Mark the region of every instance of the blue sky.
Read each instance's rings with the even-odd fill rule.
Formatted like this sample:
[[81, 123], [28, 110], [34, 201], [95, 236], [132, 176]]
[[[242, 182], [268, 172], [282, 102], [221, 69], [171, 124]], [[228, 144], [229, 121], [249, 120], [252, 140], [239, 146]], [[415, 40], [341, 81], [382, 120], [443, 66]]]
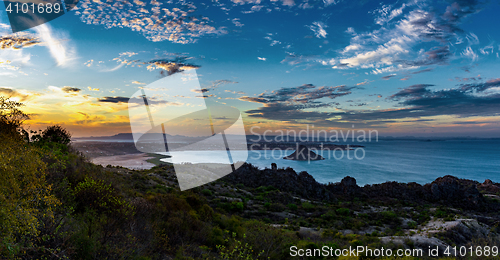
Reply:
[[201, 85], [213, 101], [237, 107], [242, 113], [246, 127], [259, 126], [263, 129], [302, 129], [307, 123], [319, 129], [337, 129], [350, 128], [377, 129], [381, 135], [460, 136], [499, 137], [500, 79], [499, 71], [500, 33], [493, 25], [500, 24], [498, 16], [500, 5], [498, 1], [382, 1], [243, 0], [221, 1], [113, 1], [114, 6], [98, 0], [79, 1], [74, 10], [50, 22], [13, 35], [4, 9], [0, 7], [0, 93], [26, 103], [28, 112], [33, 115], [29, 122], [34, 128], [61, 123], [77, 136], [106, 135], [130, 131], [126, 99], [139, 89], [163, 77], [186, 70], [196, 69]]

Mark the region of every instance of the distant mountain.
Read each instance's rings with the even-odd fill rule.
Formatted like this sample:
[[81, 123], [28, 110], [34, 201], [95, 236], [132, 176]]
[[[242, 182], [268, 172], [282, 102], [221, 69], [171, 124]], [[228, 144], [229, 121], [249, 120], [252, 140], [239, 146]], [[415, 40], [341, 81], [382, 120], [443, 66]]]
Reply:
[[118, 140], [125, 141], [123, 140], [128, 140], [133, 141], [133, 138], [132, 133], [121, 133], [111, 136], [97, 136], [83, 137], [73, 138], [71, 139], [78, 140]]

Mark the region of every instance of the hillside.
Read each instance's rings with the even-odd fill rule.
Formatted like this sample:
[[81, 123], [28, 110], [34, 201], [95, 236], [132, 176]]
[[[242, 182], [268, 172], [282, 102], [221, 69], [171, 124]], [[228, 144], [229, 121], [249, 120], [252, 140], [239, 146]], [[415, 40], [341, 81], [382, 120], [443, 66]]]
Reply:
[[375, 249], [424, 249], [439, 246], [439, 255], [446, 256], [446, 246], [493, 248], [499, 241], [500, 184], [489, 181], [482, 183], [445, 176], [425, 185], [390, 182], [359, 187], [354, 178], [346, 177], [339, 183], [319, 184], [309, 173], [277, 168], [261, 170], [246, 163], [235, 172], [217, 181], [183, 192], [179, 190], [173, 166], [165, 164], [146, 170], [130, 170], [125, 168], [97, 166], [61, 138], [60, 132], [45, 131], [27, 142], [14, 133], [0, 135], [5, 148], [0, 151], [0, 210], [0, 230], [3, 239], [0, 244], [0, 256], [7, 259], [289, 259], [300, 249], [309, 251], [326, 247], [334, 250], [360, 246]]

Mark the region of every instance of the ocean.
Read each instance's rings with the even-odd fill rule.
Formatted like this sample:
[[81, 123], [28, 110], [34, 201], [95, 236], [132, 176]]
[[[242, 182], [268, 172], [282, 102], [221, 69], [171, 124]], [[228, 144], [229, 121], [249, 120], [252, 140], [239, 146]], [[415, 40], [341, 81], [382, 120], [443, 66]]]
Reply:
[[[246, 161], [260, 168], [270, 168], [272, 163], [276, 163], [279, 168], [291, 167], [298, 172], [305, 171], [312, 175], [319, 183], [339, 182], [346, 176], [354, 177], [359, 185], [382, 183], [387, 181], [427, 183], [431, 182], [437, 178], [447, 175], [451, 175], [461, 178], [476, 180], [482, 183], [486, 178], [496, 182], [500, 182], [500, 139], [455, 139], [450, 140], [425, 141], [421, 140], [381, 140], [377, 142], [361, 143], [352, 143], [366, 146], [361, 150], [351, 151], [319, 151], [317, 152], [326, 159], [318, 161], [294, 161], [281, 159], [294, 151], [270, 150], [252, 150], [248, 152], [248, 157]], [[185, 151], [176, 154], [178, 160], [184, 162], [194, 162], [195, 157], [197, 162], [222, 163], [227, 159], [227, 153], [223, 151], [208, 152], [204, 151]], [[233, 151], [233, 157], [244, 157], [245, 151]]]

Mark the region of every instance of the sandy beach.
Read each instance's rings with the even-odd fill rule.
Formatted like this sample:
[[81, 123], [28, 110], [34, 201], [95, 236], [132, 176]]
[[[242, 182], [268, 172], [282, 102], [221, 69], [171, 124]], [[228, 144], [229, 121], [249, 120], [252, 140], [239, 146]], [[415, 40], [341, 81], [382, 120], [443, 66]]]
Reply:
[[150, 169], [156, 165], [145, 161], [154, 157], [150, 157], [145, 153], [141, 153], [139, 154], [132, 154], [122, 155], [106, 156], [96, 157], [91, 160], [95, 164], [101, 165], [105, 167], [108, 165], [117, 166], [121, 166], [130, 169], [139, 170], [146, 169]]

